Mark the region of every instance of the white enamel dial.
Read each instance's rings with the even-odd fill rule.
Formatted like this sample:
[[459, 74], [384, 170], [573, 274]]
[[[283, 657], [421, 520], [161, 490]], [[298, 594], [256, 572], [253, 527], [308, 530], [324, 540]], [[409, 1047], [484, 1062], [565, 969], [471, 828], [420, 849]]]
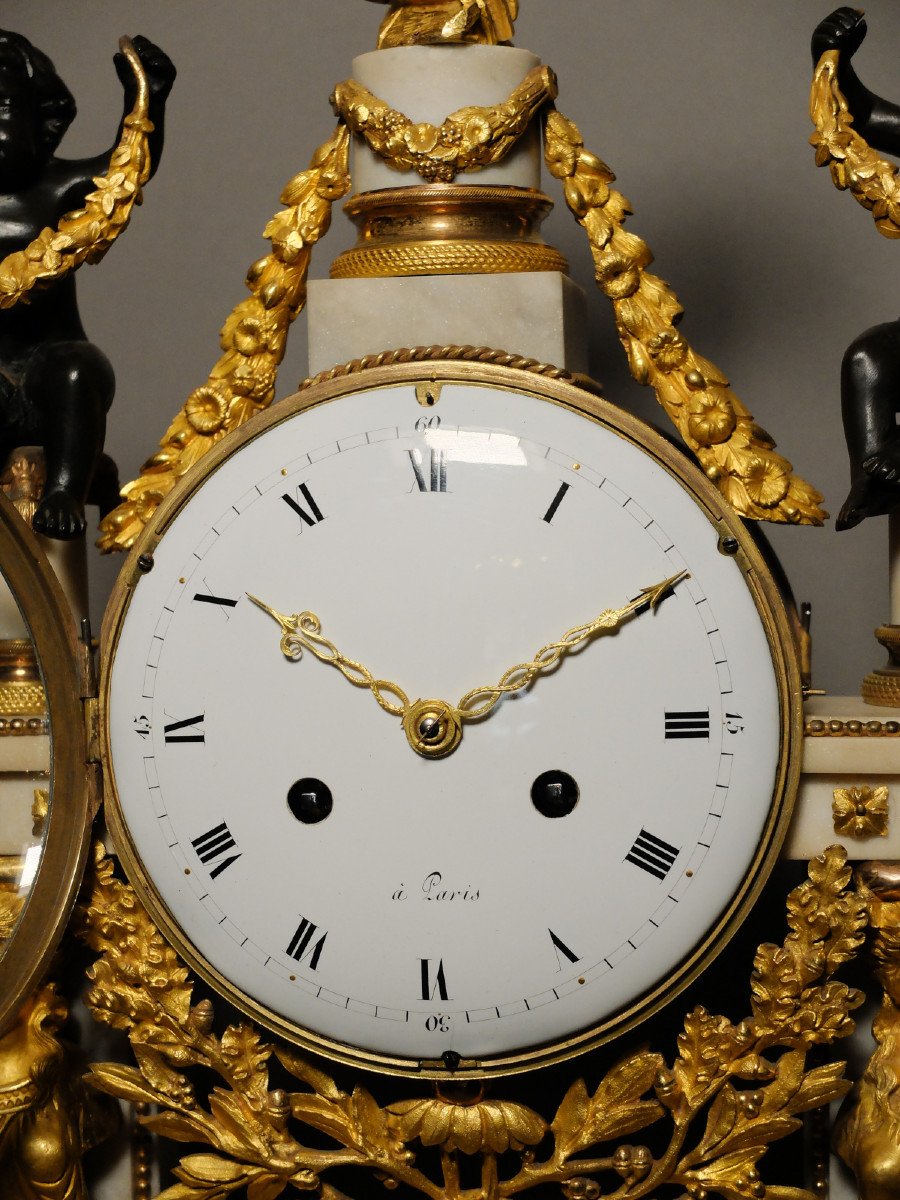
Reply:
[[[485, 370], [477, 382], [447, 367], [428, 409], [410, 367], [375, 385], [364, 374], [314, 402], [290, 402], [241, 439], [137, 547], [154, 561], [112, 613], [107, 627], [106, 754], [126, 856], [155, 913], [191, 960], [244, 1007], [282, 1032], [354, 1059], [498, 1063], [587, 1039], [648, 1004], [664, 980], [683, 974], [757, 880], [782, 825], [790, 771], [784, 636], [757, 580], [765, 568], [735, 520], [730, 529], [698, 476], [699, 498], [679, 477], [678, 455], [652, 436], [650, 452], [607, 423], [622, 419], [566, 386]], [[609, 609], [620, 609], [647, 587], [685, 572], [656, 609], [639, 611], [615, 633], [593, 637], [477, 722], [468, 723], [456, 752], [436, 761], [414, 753], [398, 719], [336, 668], [308, 653], [291, 662], [280, 651], [281, 628], [247, 594], [286, 614], [312, 611], [339, 652], [416, 698], [458, 700]], [[721, 552], [722, 536], [741, 540], [737, 555]], [[595, 404], [602, 422], [566, 406]]]

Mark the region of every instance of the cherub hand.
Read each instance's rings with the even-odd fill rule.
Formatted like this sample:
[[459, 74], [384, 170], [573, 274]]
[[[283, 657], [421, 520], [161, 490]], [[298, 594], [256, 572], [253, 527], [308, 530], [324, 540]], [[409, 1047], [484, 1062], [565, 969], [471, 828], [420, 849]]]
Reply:
[[[142, 35], [137, 35], [131, 40], [146, 74], [151, 98], [162, 102], [168, 97], [176, 77], [176, 68], [165, 52]], [[126, 103], [129, 108], [133, 107], [137, 92], [137, 81], [124, 53], [119, 52], [114, 55], [115, 68], [124, 90]]]
[[862, 10], [844, 6], [837, 9], [818, 25], [813, 35], [811, 48], [814, 65], [818, 65], [823, 54], [833, 50], [839, 50], [845, 61], [849, 60], [859, 48], [867, 33], [867, 25]]

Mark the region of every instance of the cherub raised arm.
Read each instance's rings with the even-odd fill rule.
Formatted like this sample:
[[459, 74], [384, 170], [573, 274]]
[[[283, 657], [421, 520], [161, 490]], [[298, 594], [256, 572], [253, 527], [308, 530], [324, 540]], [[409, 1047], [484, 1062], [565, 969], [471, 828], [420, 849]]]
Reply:
[[900, 157], [900, 107], [876, 95], [861, 82], [851, 61], [868, 33], [863, 11], [846, 6], [837, 9], [817, 26], [812, 39], [812, 52], [814, 65], [818, 64], [823, 54], [833, 50], [839, 51], [838, 82], [853, 115], [855, 128], [875, 149]]
[[[93, 497], [104, 512], [116, 505], [118, 487], [114, 465], [102, 455], [106, 417], [115, 389], [113, 370], [105, 354], [88, 340], [78, 313], [74, 276], [67, 272], [34, 288], [11, 306], [0, 304], [0, 469], [12, 449], [30, 444], [44, 447], [47, 476], [45, 490], [33, 520], [35, 530], [51, 537], [72, 538], [85, 531], [84, 506], [93, 482]], [[98, 177], [109, 171], [110, 158], [117, 144], [96, 157], [75, 160], [56, 157], [57, 147], [76, 114], [75, 102], [48, 57], [20, 35], [0, 30], [0, 267], [46, 232], [56, 230], [65, 215], [82, 208]], [[176, 73], [168, 57], [145, 38], [137, 37], [133, 44], [146, 78], [148, 98], [150, 174], [157, 166], [163, 145], [165, 103]], [[139, 83], [124, 54], [116, 54], [114, 62], [124, 90], [124, 121], [134, 108]]]
[[[868, 517], [889, 513], [900, 507], [900, 429], [896, 423], [900, 407], [900, 321], [895, 320], [877, 326], [860, 335], [847, 350], [842, 365], [842, 414], [851, 467], [851, 489], [836, 522], [837, 529], [852, 528]], [[900, 106], [875, 95], [861, 81], [850, 61], [866, 37], [867, 27], [861, 11], [847, 6], [839, 8], [817, 26], [812, 39], [812, 54], [816, 67], [828, 51], [838, 51], [837, 82], [853, 116], [852, 129], [876, 151], [900, 157]], [[881, 229], [890, 236], [897, 236], [890, 229]]]

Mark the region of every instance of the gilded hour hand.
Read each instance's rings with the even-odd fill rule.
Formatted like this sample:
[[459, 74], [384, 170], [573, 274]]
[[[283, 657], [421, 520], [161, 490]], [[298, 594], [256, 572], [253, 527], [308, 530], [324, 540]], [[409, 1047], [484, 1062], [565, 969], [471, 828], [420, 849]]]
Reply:
[[376, 678], [364, 665], [345, 656], [321, 632], [321, 622], [316, 614], [308, 611], [286, 616], [249, 593], [248, 598], [277, 622], [282, 629], [281, 652], [292, 661], [297, 661], [306, 649], [322, 662], [334, 666], [353, 686], [369, 689], [378, 703], [385, 711], [402, 719], [404, 731], [413, 750], [427, 758], [444, 758], [457, 748], [462, 736], [462, 715], [444, 700], [419, 700], [411, 702], [401, 687], [391, 681]]
[[280, 648], [285, 657], [292, 661], [298, 661], [306, 649], [320, 661], [333, 666], [354, 686], [371, 690], [376, 700], [383, 709], [392, 715], [404, 717], [411, 704], [403, 690], [393, 682], [376, 678], [365, 666], [343, 655], [331, 641], [322, 635], [320, 618], [310, 611], [289, 615], [281, 613], [258, 598], [247, 593], [249, 599], [278, 623], [282, 631]]

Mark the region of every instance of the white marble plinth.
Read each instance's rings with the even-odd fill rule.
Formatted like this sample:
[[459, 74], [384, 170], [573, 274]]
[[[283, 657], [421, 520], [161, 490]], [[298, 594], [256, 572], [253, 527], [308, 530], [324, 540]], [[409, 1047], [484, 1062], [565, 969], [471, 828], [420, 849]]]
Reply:
[[[62, 541], [35, 535], [36, 542], [47, 558], [60, 584], [71, 609], [77, 626], [88, 612], [86, 542], [85, 536], [69, 541]], [[0, 573], [0, 639], [23, 639], [30, 640], [31, 636], [17, 601]], [[22, 597], [23, 602], [27, 603], [28, 597]]]
[[[86, 537], [82, 536], [71, 540], [54, 539], [34, 534], [36, 544], [47, 558], [61, 586], [78, 628], [88, 612], [88, 594]], [[0, 571], [0, 640], [30, 639], [31, 635], [17, 601], [13, 596]], [[7, 462], [22, 457], [31, 462], [43, 474], [43, 451], [36, 447], [20, 447], [12, 452]], [[18, 597], [19, 601], [27, 603], [29, 597]]]
[[320, 280], [309, 283], [309, 347], [310, 375], [385, 350], [434, 345], [470, 345], [507, 351], [561, 367], [574, 373], [588, 371], [584, 292], [566, 276], [553, 272], [494, 275], [435, 276], [389, 279]]
[[[23, 773], [41, 774], [46, 773], [49, 778], [51, 766], [50, 757], [50, 737], [44, 733], [33, 735], [17, 735], [0, 737], [0, 776]], [[5, 787], [6, 779], [0, 779], [0, 787]], [[0, 824], [4, 823], [4, 817], [0, 814]], [[32, 793], [36, 783], [32, 782]], [[30, 802], [27, 810], [30, 815]]]
[[[806, 860], [820, 854], [828, 845], [840, 843], [845, 846], [851, 859], [859, 861], [874, 859], [900, 860], [900, 736], [841, 735], [805, 737], [801, 784], [794, 816], [784, 850], [785, 857]], [[834, 828], [832, 809], [834, 789], [861, 786], [889, 788], [889, 820], [887, 836], [859, 839], [837, 834]], [[806, 717], [824, 720], [879, 722], [900, 721], [900, 710], [866, 705], [860, 697], [826, 697], [811, 698], [806, 707]]]
[[[415, 122], [426, 122], [438, 126], [455, 111], [472, 105], [488, 106], [504, 102], [532, 69], [540, 64], [540, 59], [527, 50], [501, 46], [472, 45], [404, 47], [376, 51], [355, 58], [353, 65], [354, 78], [372, 93]], [[460, 177], [459, 183], [540, 189], [541, 174], [540, 132], [537, 121], [500, 164]], [[423, 183], [417, 174], [395, 172], [370, 150], [361, 137], [355, 137], [352, 164], [353, 191], [362, 192]]]

